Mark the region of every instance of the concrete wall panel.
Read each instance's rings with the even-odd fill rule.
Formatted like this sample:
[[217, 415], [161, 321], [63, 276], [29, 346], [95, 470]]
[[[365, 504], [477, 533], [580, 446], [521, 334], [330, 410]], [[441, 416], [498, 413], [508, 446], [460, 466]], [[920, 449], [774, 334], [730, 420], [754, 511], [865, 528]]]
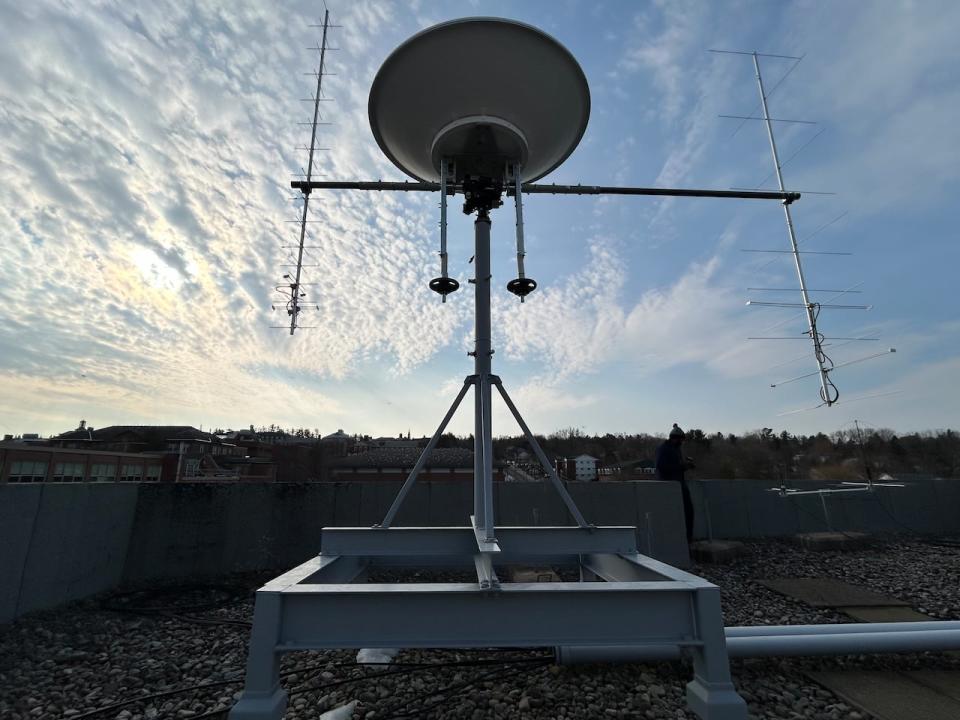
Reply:
[[[136, 529], [128, 552], [124, 576], [127, 584], [159, 579], [210, 576], [231, 572], [282, 568], [302, 562], [318, 551], [322, 526], [369, 526], [381, 521], [400, 486], [399, 482], [312, 484], [209, 484], [143, 485], [136, 515]], [[643, 524], [644, 542], [649, 539], [654, 555], [665, 561], [687, 565], [678, 488], [666, 482], [572, 484], [570, 488], [589, 521], [595, 524]], [[397, 526], [466, 525], [472, 509], [472, 487], [469, 483], [418, 482], [412, 489], [393, 524]], [[568, 512], [550, 483], [498, 483], [495, 495], [498, 525], [571, 525]]]
[[[557, 491], [549, 481], [505, 483], [496, 488], [496, 524], [510, 526], [528, 526], [566, 525], [574, 523]], [[592, 521], [587, 510], [581, 507], [588, 521]]]
[[42, 492], [44, 485], [5, 485], [0, 485], [0, 623], [5, 623], [16, 617], [21, 589], [31, 541], [36, 522]]
[[[468, 524], [468, 519], [473, 511], [473, 499], [472, 484], [468, 482], [438, 482], [430, 484], [428, 524], [443, 526], [462, 526]], [[407, 524], [404, 520], [402, 515], [398, 515], [398, 525]], [[391, 503], [398, 488], [393, 488], [390, 494]]]
[[[877, 487], [872, 492], [828, 493], [822, 499], [818, 494], [786, 496], [771, 491], [776, 485], [768, 481], [734, 480], [695, 480], [690, 482], [695, 508], [695, 537], [738, 538], [785, 536], [803, 532], [818, 532], [832, 530], [878, 533], [890, 532], [953, 533], [960, 531], [960, 514], [954, 511], [960, 504], [960, 480], [936, 479], [909, 480], [903, 488]], [[788, 487], [805, 490], [836, 488], [836, 482], [791, 481]]]
[[[381, 521], [401, 485], [398, 481], [362, 483], [180, 484], [68, 484], [0, 485], [0, 623], [27, 611], [51, 606], [111, 588], [116, 585], [215, 576], [230, 572], [289, 568], [318, 553], [323, 526], [369, 526]], [[818, 495], [783, 497], [769, 490], [771, 483], [755, 481], [690, 481], [696, 510], [696, 537], [764, 537], [830, 529], [887, 532], [960, 533], [960, 480], [913, 480], [904, 488], [879, 488], [873, 493], [847, 493], [827, 496], [828, 522]], [[680, 487], [674, 482], [642, 481], [630, 483], [599, 482], [570, 484], [569, 490], [591, 524], [636, 525], [640, 550], [679, 567], [688, 565]], [[465, 525], [472, 510], [472, 485], [464, 482], [419, 482], [413, 488], [394, 525]], [[494, 492], [499, 525], [569, 525], [573, 521], [550, 482], [497, 484]], [[790, 483], [804, 489], [827, 487], [828, 483]]]
[[[138, 484], [103, 484], [77, 483], [73, 484], [46, 484], [33, 488], [6, 485], [0, 488], [0, 507], [15, 513], [32, 512], [32, 524], [23, 516], [2, 527], [3, 538], [0, 544], [12, 548], [11, 560], [23, 551], [24, 539], [17, 534], [26, 531], [27, 547], [21, 572], [11, 574], [11, 580], [19, 575], [17, 585], [9, 584], [4, 572], [4, 620], [29, 611], [47, 608], [112, 588], [120, 582], [137, 501]], [[11, 616], [9, 599], [15, 586], [16, 598]]]
[[687, 544], [680, 485], [672, 482], [652, 481], [638, 481], [630, 484], [634, 489], [635, 520], [629, 524], [633, 524], [637, 527], [638, 537], [638, 546], [641, 552], [678, 567], [687, 567], [690, 563]]

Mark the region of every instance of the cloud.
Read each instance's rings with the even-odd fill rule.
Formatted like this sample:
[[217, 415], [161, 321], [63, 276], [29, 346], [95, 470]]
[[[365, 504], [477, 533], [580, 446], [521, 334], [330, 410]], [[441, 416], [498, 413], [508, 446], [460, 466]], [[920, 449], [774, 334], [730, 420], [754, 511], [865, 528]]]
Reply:
[[594, 372], [608, 363], [629, 367], [631, 373], [651, 373], [684, 363], [703, 363], [722, 373], [739, 374], [744, 364], [730, 355], [730, 333], [746, 332], [749, 322], [737, 293], [717, 282], [721, 261], [718, 255], [702, 263], [692, 263], [684, 274], [668, 286], [646, 290], [635, 303], [623, 298], [623, 288], [629, 269], [612, 241], [597, 237], [588, 244], [589, 257], [582, 270], [567, 277], [563, 283], [546, 288], [531, 296], [519, 312], [505, 301], [495, 303], [495, 316], [500, 318], [506, 354], [511, 359], [534, 358], [547, 374], [546, 384], [578, 374]]
[[701, 34], [706, 16], [695, 3], [657, 1], [638, 13], [634, 19], [635, 32], [631, 33], [632, 42], [625, 50], [617, 64], [618, 69], [627, 73], [649, 72], [661, 93], [661, 98], [654, 105], [660, 118], [665, 122], [676, 121], [683, 112], [688, 94], [689, 80], [685, 59], [696, 46], [697, 39]]
[[503, 344], [508, 358], [516, 359], [536, 357], [552, 372], [562, 376], [593, 370], [601, 358], [605, 356], [616, 332], [622, 326], [623, 317], [616, 300], [625, 278], [621, 260], [610, 242], [601, 238], [596, 238], [588, 243], [589, 256], [582, 270], [565, 278], [563, 282], [539, 290], [531, 296], [519, 311], [510, 300], [497, 296], [493, 303], [494, 328], [501, 327], [502, 341], [495, 337], [495, 342]]
[[[0, 52], [6, 69], [0, 82], [0, 230], [11, 249], [0, 272], [7, 316], [32, 322], [3, 324], [0, 345], [11, 349], [0, 365], [3, 386], [63, 391], [64, 400], [81, 397], [121, 414], [152, 406], [201, 408], [216, 403], [263, 415], [291, 413], [290, 386], [256, 380], [243, 369], [264, 362], [323, 378], [343, 378], [365, 361], [385, 361], [395, 374], [407, 374], [442, 348], [465, 317], [462, 307], [438, 307], [424, 283], [433, 265], [427, 199], [316, 193], [307, 253], [303, 280], [319, 310], [306, 309], [300, 319], [307, 329], [293, 339], [268, 325], [285, 323], [285, 314], [270, 315], [270, 285], [280, 282], [296, 236], [287, 178], [303, 161], [303, 128], [294, 124], [309, 112], [299, 98], [309, 96], [309, 55], [291, 51], [315, 42], [314, 30], [301, 29], [268, 5], [202, 3], [189, 7], [160, 3], [111, 9], [40, 3], [0, 8]], [[339, 57], [327, 69], [351, 70], [348, 82], [326, 77], [327, 93], [338, 101], [323, 106], [338, 121], [320, 142], [332, 149], [315, 163], [320, 172], [346, 177], [382, 174], [387, 165], [366, 133], [366, 89], [379, 61], [370, 43], [394, 12], [388, 2], [352, 5], [340, 15]], [[336, 408], [328, 396], [312, 390], [302, 397], [315, 410]], [[63, 380], [79, 373], [89, 379], [75, 388]]]
[[[170, 418], [216, 412], [298, 424], [322, 411], [339, 424], [376, 425], [381, 418], [345, 403], [346, 382], [368, 391], [381, 377], [403, 377], [402, 389], [435, 387], [438, 354], [471, 342], [469, 297], [440, 305], [425, 283], [436, 274], [435, 197], [315, 193], [304, 279], [310, 305], [300, 318], [307, 328], [292, 338], [281, 329], [288, 316], [270, 311], [297, 238], [289, 176], [305, 163], [303, 121], [309, 114], [311, 56], [301, 50], [317, 41], [317, 31], [291, 19], [316, 20], [317, 7], [305, 3], [280, 9], [266, 2], [129, 3], [108, 7], [45, 1], [0, 5], [0, 232], [5, 254], [0, 269], [0, 348], [1, 422], [50, 432], [95, 407], [105, 420]], [[960, 23], [960, 5], [931, 3], [724, 7], [663, 1], [609, 14], [599, 5], [597, 38], [571, 25], [556, 30], [562, 41], [574, 37], [595, 90], [602, 86], [582, 151], [571, 158], [566, 170], [610, 182], [718, 187], [748, 183], [766, 175], [771, 163], [760, 128], [747, 127], [732, 140], [716, 113], [749, 109], [757, 101], [749, 66], [708, 55], [708, 46], [750, 47], [758, 37], [783, 39], [780, 51], [810, 53], [775, 100], [775, 112], [828, 121], [830, 131], [790, 164], [788, 179], [797, 186], [846, 190], [852, 216], [843, 233], [870, 248], [887, 247], [882, 261], [865, 260], [842, 286], [873, 277], [878, 326], [894, 330], [914, 322], [925, 336], [951, 303], [950, 205], [960, 166], [955, 70], [960, 54], [952, 29]], [[732, 204], [602, 201], [589, 214], [542, 199], [528, 204], [528, 246], [538, 259], [539, 290], [518, 309], [513, 298], [495, 296], [497, 343], [509, 360], [530, 363], [531, 372], [518, 379], [517, 401], [543, 407], [569, 380], [588, 379], [592, 388], [555, 417], [585, 413], [633, 379], [692, 367], [705, 397], [717, 381], [743, 380], [801, 351], [801, 345], [747, 345], [742, 339], [790, 314], [744, 308], [742, 291], [758, 268], [731, 254], [741, 236], [783, 241], [779, 209]], [[325, 88], [324, 125], [315, 167], [322, 177], [401, 178], [369, 135], [366, 102], [371, 78], [392, 47], [427, 23], [459, 13], [455, 3], [407, 12], [390, 2], [357, 2], [338, 9]], [[796, 208], [798, 226], [816, 225], [839, 212], [807, 196]], [[954, 352], [929, 343], [916, 358], [919, 368]], [[782, 148], [786, 156], [806, 137], [784, 128]], [[836, 276], [811, 262], [810, 277], [825, 283]], [[830, 315], [830, 328], [860, 327]], [[591, 239], [585, 250], [568, 236]], [[792, 274], [765, 271], [785, 282]]]

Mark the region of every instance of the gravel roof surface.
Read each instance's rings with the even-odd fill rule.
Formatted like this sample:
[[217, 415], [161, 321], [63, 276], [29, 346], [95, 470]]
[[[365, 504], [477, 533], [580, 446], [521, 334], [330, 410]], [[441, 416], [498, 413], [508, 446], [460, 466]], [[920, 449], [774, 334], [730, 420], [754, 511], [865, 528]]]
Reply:
[[[5, 720], [48, 718], [139, 720], [143, 718], [222, 718], [240, 690], [252, 607], [252, 590], [268, 576], [224, 579], [221, 585], [108, 595], [28, 616], [0, 629], [0, 716]], [[639, 665], [558, 667], [549, 662], [550, 651], [444, 650], [403, 650], [389, 667], [356, 666], [355, 651], [305, 652], [286, 655], [282, 663], [283, 683], [290, 693], [288, 720], [317, 718], [325, 711], [358, 699], [355, 717], [379, 720], [393, 717], [480, 718], [694, 718], [685, 708], [684, 686], [691, 676], [690, 664], [679, 662]], [[695, 567], [695, 571], [721, 586], [727, 625], [794, 624], [843, 622], [848, 619], [834, 611], [810, 608], [764, 587], [756, 581], [778, 577], [832, 577], [892, 595], [939, 619], [960, 619], [960, 549], [933, 545], [913, 539], [888, 539], [855, 551], [811, 553], [777, 540], [749, 543], [751, 555], [730, 565]], [[756, 718], [783, 720], [806, 718], [858, 720], [865, 716], [805, 677], [804, 670], [852, 668], [869, 669], [960, 668], [958, 655], [922, 654], [733, 661], [734, 680]], [[137, 700], [164, 691], [168, 695]]]

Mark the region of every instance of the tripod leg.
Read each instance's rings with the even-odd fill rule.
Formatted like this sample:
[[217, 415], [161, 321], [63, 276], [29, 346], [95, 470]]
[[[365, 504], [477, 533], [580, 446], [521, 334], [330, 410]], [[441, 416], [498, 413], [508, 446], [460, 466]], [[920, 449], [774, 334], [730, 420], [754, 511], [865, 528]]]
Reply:
[[481, 389], [483, 424], [482, 490], [484, 512], [482, 525], [485, 538], [492, 541], [495, 536], [495, 524], [493, 494], [493, 458], [492, 435], [492, 404], [491, 377], [489, 373], [478, 382]]
[[444, 418], [417, 461], [394, 500], [384, 519], [380, 524], [380, 528], [389, 528], [391, 523], [430, 455], [463, 399], [468, 389], [475, 381], [475, 376], [469, 376], [464, 380], [464, 384]]
[[482, 391], [480, 376], [476, 375], [474, 382], [474, 479], [473, 485], [474, 495], [474, 521], [478, 527], [485, 528], [485, 509], [482, 479], [484, 475], [484, 447], [482, 430], [483, 426], [483, 414]]
[[509, 396], [505, 390], [499, 377], [491, 379], [496, 385], [498, 390], [534, 451], [569, 511], [580, 528], [590, 527], [583, 517], [578, 508], [557, 474], [555, 469], [549, 462], [546, 456]]

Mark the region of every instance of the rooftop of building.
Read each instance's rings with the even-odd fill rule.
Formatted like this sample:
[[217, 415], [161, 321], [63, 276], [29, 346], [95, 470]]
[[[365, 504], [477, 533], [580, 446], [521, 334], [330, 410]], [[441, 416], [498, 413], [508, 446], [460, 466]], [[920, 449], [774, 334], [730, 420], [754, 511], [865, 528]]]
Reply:
[[12, 441], [0, 441], [0, 449], [9, 451], [39, 453], [54, 453], [59, 455], [74, 454], [96, 456], [162, 457], [164, 453], [159, 451], [137, 452], [128, 452], [113, 450], [94, 449], [93, 447], [84, 447], [79, 449], [71, 447], [67, 448], [47, 445]]
[[[226, 576], [200, 584], [159, 584], [101, 596], [19, 618], [0, 634], [0, 715], [11, 720], [80, 716], [97, 711], [96, 718], [224, 718], [242, 685], [253, 606], [253, 590], [275, 573]], [[549, 651], [516, 648], [507, 650], [400, 650], [390, 670], [356, 663], [357, 651], [337, 650], [284, 654], [280, 681], [291, 697], [287, 718], [318, 719], [324, 712], [356, 702], [354, 717], [553, 718], [639, 717], [660, 720], [695, 717], [685, 709], [684, 688], [690, 669], [677, 662], [580, 666], [556, 666]], [[918, 538], [886, 538], [873, 547], [834, 553], [807, 553], [781, 539], [749, 542], [747, 557], [732, 565], [695, 567], [694, 571], [720, 586], [727, 625], [850, 623], [850, 618], [833, 608], [816, 608], [767, 588], [761, 582], [771, 577], [816, 575], [835, 578], [895, 596], [938, 619], [960, 619], [960, 590], [956, 583], [934, 583], [932, 579], [958, 573], [958, 555]], [[960, 656], [954, 653], [908, 653], [902, 654], [731, 660], [733, 682], [746, 699], [751, 717], [767, 720], [805, 718], [848, 720], [869, 717], [862, 707], [814, 679], [826, 673], [853, 673], [873, 678], [949, 676], [960, 672]], [[957, 699], [943, 695], [944, 708], [957, 708]]]
[[114, 425], [95, 429], [91, 428], [81, 428], [58, 435], [51, 439], [58, 440], [85, 440], [111, 442], [123, 439], [131, 439], [142, 442], [165, 442], [169, 440], [193, 439], [197, 440], [216, 441], [218, 437], [191, 426], [179, 425]]

